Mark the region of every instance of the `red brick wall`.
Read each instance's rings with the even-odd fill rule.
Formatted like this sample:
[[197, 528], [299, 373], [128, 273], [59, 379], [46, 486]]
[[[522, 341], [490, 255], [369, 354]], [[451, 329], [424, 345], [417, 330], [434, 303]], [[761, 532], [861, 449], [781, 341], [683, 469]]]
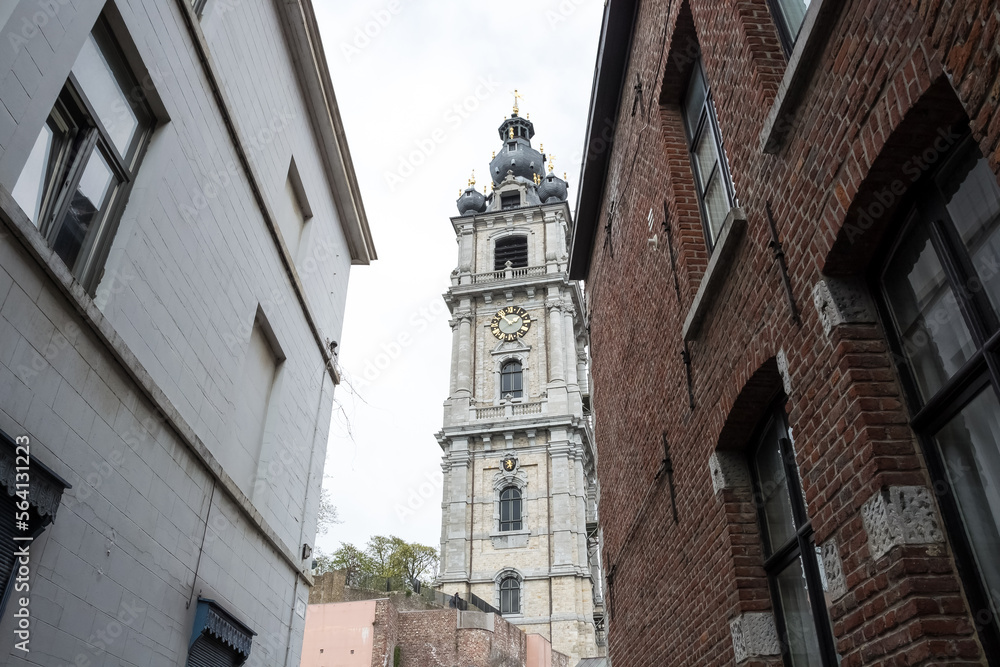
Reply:
[[451, 667], [458, 665], [465, 667], [524, 667], [527, 652], [526, 636], [521, 630], [498, 617], [494, 617], [495, 624], [493, 632], [476, 629], [458, 629], [458, 612], [454, 610], [419, 612], [399, 612], [399, 643], [401, 647], [402, 667]]
[[[648, 0], [640, 8], [587, 287], [591, 311], [591, 342], [605, 565], [612, 574], [611, 658], [622, 665], [722, 665], [733, 661], [728, 621], [741, 613], [770, 608], [752, 497], [736, 490], [714, 495], [706, 462], [717, 447], [739, 448], [745, 444], [768, 396], [781, 387], [773, 358], [786, 351], [793, 385], [787, 408], [817, 544], [836, 537], [850, 590], [830, 610], [842, 664], [979, 664], [983, 659], [949, 548], [899, 547], [875, 563], [868, 550], [858, 508], [883, 486], [930, 484], [880, 325], [841, 326], [825, 336], [810, 293], [824, 273], [859, 276], [870, 268], [883, 235], [894, 231], [892, 210], [858, 236], [857, 217], [882, 187], [898, 178], [905, 159], [930, 145], [939, 129], [966, 114], [973, 136], [996, 173], [1000, 171], [1000, 12], [995, 1], [845, 1], [801, 102], [790, 120], [794, 127], [776, 156], [760, 152], [760, 132], [786, 68], [765, 0]], [[690, 344], [696, 408], [689, 409], [681, 328], [708, 261], [677, 104], [693, 34], [703, 53], [738, 197], [749, 225], [699, 336]], [[793, 322], [773, 255], [764, 209], [770, 200], [786, 254], [801, 325]], [[676, 258], [679, 298], [666, 245], [649, 249], [648, 211], [661, 223], [666, 205]], [[657, 477], [665, 432], [673, 455], [679, 523], [674, 523], [665, 474]], [[635, 81], [641, 81], [643, 102], [632, 115]], [[610, 201], [617, 202], [608, 233]]]

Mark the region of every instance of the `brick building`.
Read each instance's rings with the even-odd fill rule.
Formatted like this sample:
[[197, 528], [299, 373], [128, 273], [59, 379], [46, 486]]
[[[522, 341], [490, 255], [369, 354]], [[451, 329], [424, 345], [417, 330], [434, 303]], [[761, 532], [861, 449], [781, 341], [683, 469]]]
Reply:
[[609, 625], [610, 658], [621, 665], [847, 665], [1000, 664], [1000, 536], [1000, 112], [1000, 9], [995, 2], [725, 0], [612, 0], [607, 4], [570, 258], [571, 279], [586, 279]]
[[301, 667], [450, 667], [457, 665], [472, 667], [571, 667], [569, 656], [554, 650], [547, 639], [537, 634], [527, 634], [497, 614], [449, 609], [418, 611], [402, 611], [389, 598], [354, 602], [311, 604], [307, 612]]
[[[310, 577], [309, 566], [337, 373], [331, 343], [341, 336], [349, 271], [376, 258], [310, 0], [89, 0], [6, 0], [0, 4], [0, 567], [0, 663], [7, 665], [298, 665]], [[14, 538], [31, 536], [30, 554], [13, 556]]]

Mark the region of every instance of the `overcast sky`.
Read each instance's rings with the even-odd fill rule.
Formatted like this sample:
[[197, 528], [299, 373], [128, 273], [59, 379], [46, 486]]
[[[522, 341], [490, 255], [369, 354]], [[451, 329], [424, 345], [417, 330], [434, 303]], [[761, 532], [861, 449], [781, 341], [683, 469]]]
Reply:
[[457, 214], [455, 201], [475, 168], [479, 190], [487, 183], [490, 154], [502, 146], [496, 129], [511, 111], [514, 88], [523, 95], [520, 114], [529, 114], [537, 132], [532, 144], [556, 156], [555, 172], [569, 175], [571, 207], [574, 203], [603, 8], [602, 0], [509, 0], [498, 4], [451, 0], [357, 0], [351, 3], [314, 0], [337, 96], [379, 259], [369, 267], [353, 267], [340, 352], [341, 367], [356, 391], [344, 384], [338, 388], [328, 451], [325, 482], [344, 522], [316, 541], [328, 553], [345, 541], [361, 546], [374, 534], [391, 534], [439, 548], [441, 525], [441, 450], [434, 436], [442, 427], [442, 406], [449, 388], [451, 334], [443, 296], [457, 262], [457, 246], [449, 218]]

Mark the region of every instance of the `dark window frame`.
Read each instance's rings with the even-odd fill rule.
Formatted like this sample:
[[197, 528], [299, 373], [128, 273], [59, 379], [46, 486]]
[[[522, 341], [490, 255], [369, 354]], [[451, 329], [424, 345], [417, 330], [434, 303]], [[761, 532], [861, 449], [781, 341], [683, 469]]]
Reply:
[[505, 269], [506, 261], [510, 260], [513, 268], [525, 268], [529, 265], [528, 248], [528, 237], [524, 234], [512, 234], [497, 239], [494, 243], [494, 271], [501, 271]]
[[[523, 495], [519, 487], [513, 486], [508, 486], [501, 490], [499, 497], [500, 508], [499, 519], [499, 532], [514, 532], [523, 530]], [[509, 518], [508, 520], [504, 520], [505, 507], [507, 509]]]
[[519, 192], [509, 192], [507, 193], [501, 193], [500, 200], [501, 206], [501, 210], [513, 210], [521, 207], [521, 196]]
[[500, 394], [501, 400], [509, 394], [514, 398], [523, 398], [524, 394], [523, 373], [523, 366], [519, 359], [509, 359], [502, 364], [500, 374]]
[[787, 399], [783, 394], [771, 407], [754, 434], [748, 453], [748, 462], [764, 557], [763, 567], [766, 573], [775, 623], [781, 645], [783, 663], [787, 667], [793, 667], [790, 651], [790, 644], [777, 577], [798, 558], [801, 562], [823, 667], [838, 667], [839, 663], [824, 593], [824, 573], [820, 570], [812, 525], [806, 507], [793, 446], [789, 437], [780, 438], [778, 444], [796, 531], [794, 536], [782, 545], [772, 545], [766, 516], [761, 482], [756, 463], [757, 456], [777, 419], [787, 436], [789, 430], [785, 406]]
[[522, 583], [520, 579], [513, 575], [507, 575], [502, 578], [499, 585], [500, 611], [502, 615], [518, 615], [522, 614], [521, 603]]
[[[693, 68], [689, 74], [680, 103], [680, 107], [685, 136], [688, 143], [688, 152], [699, 208], [706, 246], [711, 253], [718, 241], [713, 235], [709, 214], [705, 199], [706, 194], [716, 178], [722, 179], [730, 209], [734, 206], [736, 201], [734, 188], [719, 124], [715, 108], [712, 87], [700, 55], [694, 62]], [[706, 131], [711, 132], [714, 140], [718, 159], [716, 167], [703, 184], [695, 153], [698, 145]], [[705, 93], [697, 121], [693, 123], [688, 122], [687, 109], [693, 86], [699, 73], [704, 84]]]
[[[869, 287], [875, 298], [876, 310], [890, 349], [910, 416], [910, 426], [916, 435], [933, 484], [962, 584], [988, 664], [1000, 667], [1000, 618], [991, 612], [990, 592], [976, 564], [975, 551], [965, 531], [962, 511], [952, 490], [945, 463], [935, 443], [935, 436], [981, 394], [992, 389], [1000, 397], [1000, 322], [983, 290], [972, 292], [960, 288], [971, 280], [972, 266], [951, 217], [941, 201], [936, 178], [969, 151], [979, 150], [965, 125], [960, 132], [965, 135], [940, 162], [938, 168], [931, 170], [909, 188], [899, 207], [892, 233], [888, 235], [868, 276]], [[883, 281], [889, 267], [913, 226], [921, 223], [922, 211], [930, 231], [931, 243], [941, 262], [949, 286], [953, 289], [964, 322], [970, 331], [976, 350], [967, 362], [931, 396], [924, 398], [906, 355]], [[991, 617], [985, 621], [978, 617], [976, 610], [987, 610]]]
[[137, 122], [135, 134], [125, 152], [121, 154], [110, 133], [85, 92], [75, 73], [71, 72], [45, 122], [46, 126], [64, 128], [67, 141], [58, 148], [59, 157], [55, 169], [48, 168], [44, 177], [42, 197], [43, 204], [34, 223], [48, 244], [55, 250], [60, 236], [67, 228], [68, 214], [78, 187], [92, 156], [97, 152], [110, 170], [112, 179], [101, 207], [96, 213], [71, 265], [66, 263], [70, 272], [92, 297], [95, 293], [139, 168], [157, 123], [154, 115], [107, 18], [102, 14], [88, 34], [88, 40], [92, 35], [116, 82], [129, 101]]
[[[779, 1], [781, 0], [766, 0], [778, 34], [779, 40], [786, 59], [790, 57], [794, 49], [795, 44], [801, 34], [802, 25], [805, 23], [805, 18], [793, 35], [792, 29], [787, 16]], [[814, 2], [819, 2], [822, 0], [811, 0]], [[807, 14], [809, 8], [806, 8]]]

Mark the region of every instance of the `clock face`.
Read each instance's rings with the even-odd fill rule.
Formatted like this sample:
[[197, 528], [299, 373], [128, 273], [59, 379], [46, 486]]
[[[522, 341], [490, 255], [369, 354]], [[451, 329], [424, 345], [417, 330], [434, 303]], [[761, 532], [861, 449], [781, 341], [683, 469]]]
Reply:
[[491, 323], [491, 331], [496, 338], [503, 341], [511, 342], [523, 336], [529, 331], [531, 323], [530, 315], [522, 308], [515, 306], [508, 306], [499, 310], [494, 316]]
[[517, 460], [512, 457], [508, 457], [502, 460], [502, 467], [504, 471], [509, 472], [514, 471], [517, 466]]

